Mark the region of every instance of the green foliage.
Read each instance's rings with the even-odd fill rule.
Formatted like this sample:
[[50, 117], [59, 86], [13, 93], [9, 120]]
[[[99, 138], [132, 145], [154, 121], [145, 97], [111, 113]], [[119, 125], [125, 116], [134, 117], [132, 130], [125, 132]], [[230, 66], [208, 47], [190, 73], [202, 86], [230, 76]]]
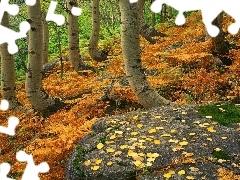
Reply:
[[228, 153], [224, 151], [220, 150], [221, 151], [213, 151], [213, 153], [212, 154], [214, 158], [219, 159], [229, 160], [230, 158]]
[[212, 116], [213, 120], [218, 122], [222, 125], [227, 126], [231, 124], [232, 123], [236, 123], [240, 122], [240, 108], [235, 105], [231, 103], [225, 102], [227, 103], [220, 103], [208, 105], [202, 106], [199, 107], [198, 110], [199, 113], [204, 116]]

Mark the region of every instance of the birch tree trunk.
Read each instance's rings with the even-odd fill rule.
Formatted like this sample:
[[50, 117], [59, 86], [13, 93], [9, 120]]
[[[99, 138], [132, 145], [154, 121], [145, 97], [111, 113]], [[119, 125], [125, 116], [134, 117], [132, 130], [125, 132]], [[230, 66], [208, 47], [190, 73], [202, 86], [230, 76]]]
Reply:
[[[8, 46], [7, 43], [5, 43], [0, 45], [1, 63], [1, 88], [2, 86], [1, 92], [2, 98], [8, 100], [9, 104], [9, 109], [15, 109], [19, 106], [23, 106], [17, 101], [16, 94], [15, 77], [15, 73], [14, 58], [12, 54], [9, 54], [8, 50]], [[9, 20], [8, 13], [5, 12], [2, 19], [1, 25], [6, 26], [4, 27], [9, 27]]]
[[98, 43], [100, 28], [100, 19], [99, 4], [99, 0], [93, 0], [92, 3], [92, 32], [90, 40], [89, 48], [89, 53], [92, 59], [93, 59], [97, 61], [103, 61], [107, 59], [107, 57], [108, 53], [104, 51], [99, 51], [98, 48]]
[[31, 26], [29, 33], [28, 57], [28, 61], [26, 77], [26, 82], [25, 86], [27, 97], [31, 104], [34, 109], [43, 113], [44, 114], [49, 114], [60, 108], [63, 104], [64, 103], [61, 103], [59, 99], [55, 99], [50, 97], [49, 96], [44, 90], [42, 86], [42, 75], [41, 71], [42, 63], [42, 36], [41, 31], [42, 27], [41, 16], [41, 11], [40, 0], [36, 0], [36, 4], [33, 6], [27, 6], [28, 18], [28, 20]]
[[163, 105], [169, 105], [171, 102], [161, 96], [156, 92], [152, 88], [147, 80], [143, 70], [142, 63], [140, 55], [140, 47], [139, 30], [138, 9], [136, 3], [130, 4], [128, 0], [120, 0], [119, 3], [121, 14], [121, 45], [123, 53], [126, 75], [128, 79], [130, 85], [139, 102], [144, 108], [148, 108], [157, 107]]
[[83, 60], [80, 54], [79, 43], [79, 32], [78, 17], [73, 15], [72, 15], [71, 11], [72, 7], [77, 7], [77, 0], [67, 0], [67, 5], [68, 13], [67, 18], [68, 24], [67, 22], [68, 30], [68, 41], [69, 55], [69, 59], [71, 63], [72, 68], [76, 71], [82, 70], [83, 66]]

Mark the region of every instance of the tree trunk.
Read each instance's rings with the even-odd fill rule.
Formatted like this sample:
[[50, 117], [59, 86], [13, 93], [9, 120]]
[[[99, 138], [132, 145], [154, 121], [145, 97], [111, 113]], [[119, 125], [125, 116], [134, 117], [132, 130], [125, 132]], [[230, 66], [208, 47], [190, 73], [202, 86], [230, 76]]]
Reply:
[[28, 18], [28, 20], [31, 26], [29, 33], [28, 57], [28, 63], [26, 77], [26, 82], [25, 86], [27, 97], [31, 104], [34, 109], [43, 113], [43, 115], [48, 115], [58, 109], [63, 105], [60, 101], [59, 99], [54, 99], [50, 97], [49, 96], [44, 90], [42, 86], [42, 75], [41, 71], [42, 59], [42, 36], [41, 31], [42, 27], [41, 16], [41, 11], [40, 0], [36, 0], [36, 4], [33, 6], [27, 6]]
[[172, 19], [172, 7], [168, 6], [168, 18], [171, 19]]
[[49, 35], [48, 22], [46, 20], [46, 16], [47, 15], [43, 14], [42, 22], [43, 32], [42, 30], [43, 36], [43, 45], [42, 60], [43, 64], [49, 63], [48, 62], [48, 57], [49, 53], [48, 55], [49, 41]]
[[140, 29], [140, 35], [144, 38], [149, 42], [152, 44], [154, 44], [157, 42], [151, 37], [158, 36], [162, 37], [166, 36], [166, 35], [160, 32], [159, 32], [152, 27], [151, 27], [146, 23], [144, 19], [143, 14], [144, 5], [146, 0], [138, 0], [137, 6], [138, 10], [139, 23]]
[[99, 4], [99, 0], [93, 0], [92, 3], [92, 33], [91, 35], [89, 47], [88, 47], [91, 58], [97, 61], [103, 61], [107, 59], [108, 52], [106, 51], [99, 51], [98, 48], [98, 43], [100, 28], [100, 19]]
[[82, 70], [83, 66], [83, 60], [80, 54], [79, 43], [79, 32], [78, 17], [73, 15], [72, 15], [71, 11], [72, 7], [77, 7], [77, 0], [67, 0], [68, 16], [67, 14], [68, 28], [68, 43], [69, 53], [69, 57], [71, 64], [72, 68], [76, 71]]
[[138, 11], [136, 3], [130, 4], [128, 0], [120, 0], [119, 3], [121, 14], [121, 45], [123, 53], [126, 75], [128, 79], [130, 85], [134, 93], [137, 97], [139, 102], [144, 108], [148, 108], [157, 107], [163, 105], [167, 105], [171, 103], [171, 102], [164, 98], [154, 91], [145, 77], [140, 55], [140, 45], [139, 34], [139, 30]]
[[[231, 59], [226, 57], [227, 54], [228, 56], [229, 50], [229, 43], [225, 38], [226, 33], [224, 32], [222, 28], [223, 17], [223, 13], [222, 11], [215, 19], [212, 24], [218, 27], [220, 31], [218, 35], [219, 36], [214, 37], [213, 40], [213, 46], [211, 51], [214, 56], [218, 58], [222, 61], [223, 65], [230, 65], [232, 64], [232, 60]], [[208, 34], [207, 33], [207, 38], [211, 37]]]
[[[15, 75], [14, 58], [12, 54], [9, 54], [8, 50], [7, 46], [8, 47], [7, 43], [5, 43], [0, 45], [1, 61], [1, 80], [2, 84], [1, 85], [2, 89], [1, 92], [2, 98], [8, 100], [9, 104], [9, 109], [15, 109], [19, 106], [21, 106], [21, 105], [17, 100], [16, 96]], [[4, 27], [9, 27], [9, 20], [8, 13], [5, 12], [2, 19], [1, 25], [6, 26]]]

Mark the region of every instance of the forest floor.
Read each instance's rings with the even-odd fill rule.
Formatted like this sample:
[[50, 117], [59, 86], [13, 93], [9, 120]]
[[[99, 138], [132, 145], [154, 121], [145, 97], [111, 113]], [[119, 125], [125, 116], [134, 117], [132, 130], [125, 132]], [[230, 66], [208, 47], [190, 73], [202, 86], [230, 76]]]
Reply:
[[[64, 72], [62, 80], [60, 77], [60, 65], [54, 68], [50, 76], [43, 80], [43, 84], [44, 88], [49, 95], [63, 99], [68, 105], [67, 107], [58, 111], [47, 118], [44, 118], [36, 113], [23, 113], [7, 111], [1, 112], [0, 117], [2, 126], [7, 126], [7, 118], [13, 114], [21, 120], [16, 129], [16, 136], [9, 136], [0, 134], [1, 143], [0, 162], [9, 162], [12, 166], [11, 172], [8, 177], [19, 179], [25, 169], [26, 163], [17, 162], [16, 157], [16, 152], [23, 150], [33, 155], [36, 164], [45, 161], [50, 165], [50, 173], [40, 174], [40, 178], [44, 180], [57, 179], [64, 179], [64, 170], [67, 159], [78, 141], [84, 136], [90, 133], [92, 124], [99, 118], [115, 114], [120, 114], [134, 110], [141, 107], [137, 102], [136, 98], [131, 90], [130, 86], [123, 86], [119, 79], [125, 76], [124, 67], [120, 43], [120, 39], [116, 39], [111, 45], [112, 47], [108, 61], [104, 62], [95, 62], [86, 56], [85, 62], [99, 70], [95, 73], [89, 70], [83, 71], [81, 76], [75, 72], [71, 70], [69, 62], [64, 63]], [[202, 42], [193, 40], [199, 37], [205, 35], [205, 31], [200, 13], [192, 13], [184, 26], [178, 26], [168, 23], [162, 25], [158, 30], [168, 35], [167, 37], [159, 38], [157, 43], [153, 45], [141, 38], [142, 59], [143, 65], [146, 69], [146, 74], [151, 85], [164, 97], [174, 102], [181, 104], [205, 104], [211, 102], [226, 100], [231, 100], [239, 98], [240, 92], [240, 50], [231, 50], [229, 56], [233, 60], [232, 65], [228, 66], [217, 67], [210, 53], [212, 43], [212, 39]], [[24, 83], [17, 83], [17, 96], [20, 102], [27, 107], [31, 107], [25, 95]], [[110, 95], [115, 97], [114, 101], [101, 101], [101, 98], [104, 94], [104, 88], [111, 86], [113, 85]], [[240, 33], [234, 36], [227, 34], [227, 40], [240, 46]], [[229, 18], [224, 18], [224, 32], [233, 21]], [[174, 49], [173, 43], [178, 48]], [[172, 49], [168, 51], [165, 49]]]

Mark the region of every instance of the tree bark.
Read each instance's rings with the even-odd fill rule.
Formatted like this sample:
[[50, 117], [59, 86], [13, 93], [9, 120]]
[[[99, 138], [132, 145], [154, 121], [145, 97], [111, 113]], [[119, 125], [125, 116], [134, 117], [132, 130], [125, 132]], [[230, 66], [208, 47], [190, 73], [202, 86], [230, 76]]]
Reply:
[[119, 3], [121, 14], [121, 45], [123, 53], [126, 75], [128, 79], [130, 85], [139, 102], [144, 108], [148, 108], [157, 107], [163, 105], [169, 105], [171, 102], [161, 96], [153, 90], [146, 78], [144, 72], [140, 55], [140, 45], [139, 34], [139, 30], [138, 9], [136, 3], [130, 4], [128, 0], [120, 0]]
[[[1, 88], [2, 86], [1, 92], [2, 98], [8, 100], [9, 104], [9, 109], [15, 109], [19, 106], [23, 106], [17, 101], [16, 94], [15, 76], [15, 72], [14, 59], [13, 55], [8, 53], [8, 47], [7, 43], [5, 43], [0, 45], [1, 61]], [[9, 20], [8, 13], [5, 12], [2, 19], [1, 25], [6, 26], [4, 27], [9, 27]]]
[[103, 61], [107, 59], [107, 55], [108, 55], [107, 51], [99, 51], [98, 48], [98, 43], [100, 28], [100, 19], [99, 4], [99, 0], [93, 0], [92, 3], [92, 33], [91, 35], [89, 47], [88, 47], [91, 58], [97, 61]]
[[79, 43], [79, 32], [78, 17], [73, 15], [72, 15], [71, 11], [72, 7], [77, 7], [77, 0], [67, 0], [67, 4], [68, 12], [67, 18], [68, 24], [67, 23], [68, 29], [68, 43], [69, 53], [69, 57], [71, 64], [72, 68], [76, 71], [82, 70], [83, 66], [83, 60], [80, 54]]
[[43, 65], [47, 63], [48, 63], [48, 58], [49, 52], [48, 54], [49, 42], [49, 33], [48, 22], [46, 20], [46, 16], [47, 15], [43, 14], [42, 21], [42, 25], [43, 31], [42, 29], [43, 37], [43, 46], [42, 59]]
[[40, 0], [36, 0], [36, 4], [33, 6], [27, 6], [28, 18], [28, 20], [31, 26], [29, 33], [28, 57], [28, 61], [26, 77], [26, 82], [25, 86], [27, 97], [31, 104], [34, 109], [43, 113], [43, 115], [49, 114], [60, 108], [63, 104], [64, 103], [61, 103], [59, 99], [55, 99], [50, 97], [49, 96], [44, 90], [42, 86], [42, 75], [41, 71], [42, 63], [42, 36], [41, 31], [42, 27], [41, 16], [41, 11]]
[[146, 39], [146, 40], [152, 44], [155, 44], [156, 42], [156, 40], [151, 37], [158, 36], [162, 37], [166, 36], [166, 35], [160, 32], [159, 32], [152, 27], [147, 24], [144, 19], [143, 15], [143, 11], [145, 3], [146, 0], [138, 0], [137, 6], [138, 10], [138, 14], [139, 20], [140, 31], [139, 31], [141, 36]]

